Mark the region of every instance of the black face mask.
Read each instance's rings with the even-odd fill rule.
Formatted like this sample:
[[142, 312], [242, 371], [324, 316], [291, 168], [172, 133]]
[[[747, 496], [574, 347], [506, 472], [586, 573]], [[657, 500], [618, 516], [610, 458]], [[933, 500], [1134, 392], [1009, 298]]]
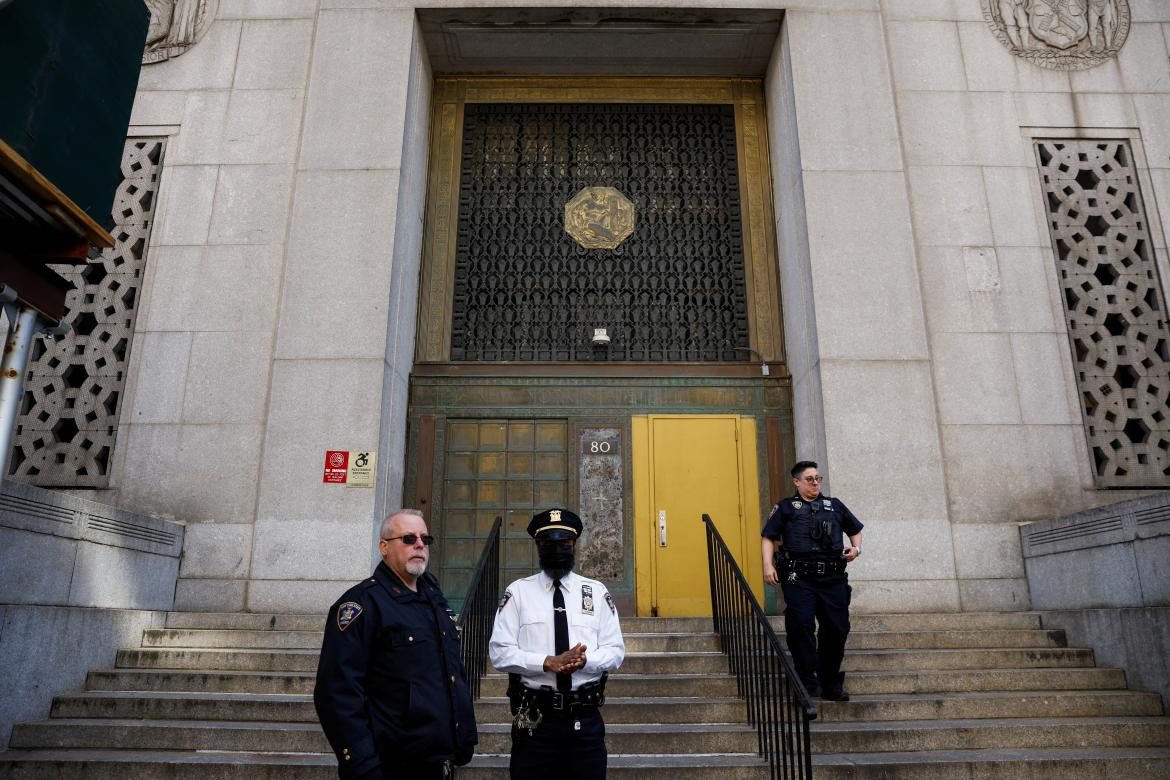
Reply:
[[575, 551], [573, 542], [569, 540], [546, 541], [538, 544], [538, 554], [540, 567], [554, 580], [561, 578], [572, 570], [575, 560]]

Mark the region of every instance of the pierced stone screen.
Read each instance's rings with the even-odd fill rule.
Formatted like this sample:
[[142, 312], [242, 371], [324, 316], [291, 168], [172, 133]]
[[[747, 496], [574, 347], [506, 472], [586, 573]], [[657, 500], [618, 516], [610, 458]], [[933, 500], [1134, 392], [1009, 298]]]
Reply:
[[[467, 104], [465, 108], [453, 304], [452, 359], [458, 361], [741, 361], [750, 359], [734, 110], [726, 105], [606, 104]], [[595, 329], [605, 329], [608, 346], [594, 346]]]
[[1163, 292], [1130, 147], [1124, 140], [1046, 140], [1035, 143], [1082, 407], [1098, 487], [1164, 487], [1170, 484], [1170, 335], [1167, 328]]
[[129, 139], [125, 148], [113, 210], [115, 246], [91, 257], [86, 265], [53, 265], [54, 269], [75, 286], [65, 299], [70, 332], [58, 339], [35, 338], [9, 472], [19, 481], [46, 486], [75, 487], [102, 487], [107, 484], [119, 417], [126, 371], [154, 210], [165, 142], [160, 139]]

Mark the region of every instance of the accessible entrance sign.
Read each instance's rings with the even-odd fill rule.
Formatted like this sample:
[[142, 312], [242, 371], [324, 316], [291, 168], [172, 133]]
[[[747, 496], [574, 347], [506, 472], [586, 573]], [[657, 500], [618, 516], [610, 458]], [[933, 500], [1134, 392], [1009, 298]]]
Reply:
[[376, 453], [372, 451], [351, 451], [327, 450], [325, 456], [323, 483], [330, 484], [344, 484], [350, 487], [374, 487]]

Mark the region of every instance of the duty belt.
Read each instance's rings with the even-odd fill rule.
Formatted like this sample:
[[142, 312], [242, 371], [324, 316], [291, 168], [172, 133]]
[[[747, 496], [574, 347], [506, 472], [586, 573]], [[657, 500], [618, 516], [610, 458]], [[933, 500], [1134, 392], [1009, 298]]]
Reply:
[[786, 558], [783, 562], [784, 568], [799, 575], [810, 574], [824, 575], [841, 573], [846, 570], [846, 561], [818, 560], [802, 560]]
[[508, 695], [513, 715], [521, 710], [534, 708], [545, 715], [556, 716], [568, 716], [583, 709], [600, 707], [605, 703], [604, 686], [609, 673], [605, 673], [600, 680], [580, 686], [576, 691], [562, 692], [547, 686], [537, 689], [525, 687], [516, 680], [509, 685]]

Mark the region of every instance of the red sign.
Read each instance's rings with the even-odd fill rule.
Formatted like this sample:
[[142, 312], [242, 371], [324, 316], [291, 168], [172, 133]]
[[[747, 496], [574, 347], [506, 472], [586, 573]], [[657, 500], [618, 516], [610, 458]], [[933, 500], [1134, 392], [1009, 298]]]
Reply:
[[325, 457], [323, 483], [339, 483], [344, 484], [347, 480], [348, 459], [349, 455], [348, 451], [327, 451]]

